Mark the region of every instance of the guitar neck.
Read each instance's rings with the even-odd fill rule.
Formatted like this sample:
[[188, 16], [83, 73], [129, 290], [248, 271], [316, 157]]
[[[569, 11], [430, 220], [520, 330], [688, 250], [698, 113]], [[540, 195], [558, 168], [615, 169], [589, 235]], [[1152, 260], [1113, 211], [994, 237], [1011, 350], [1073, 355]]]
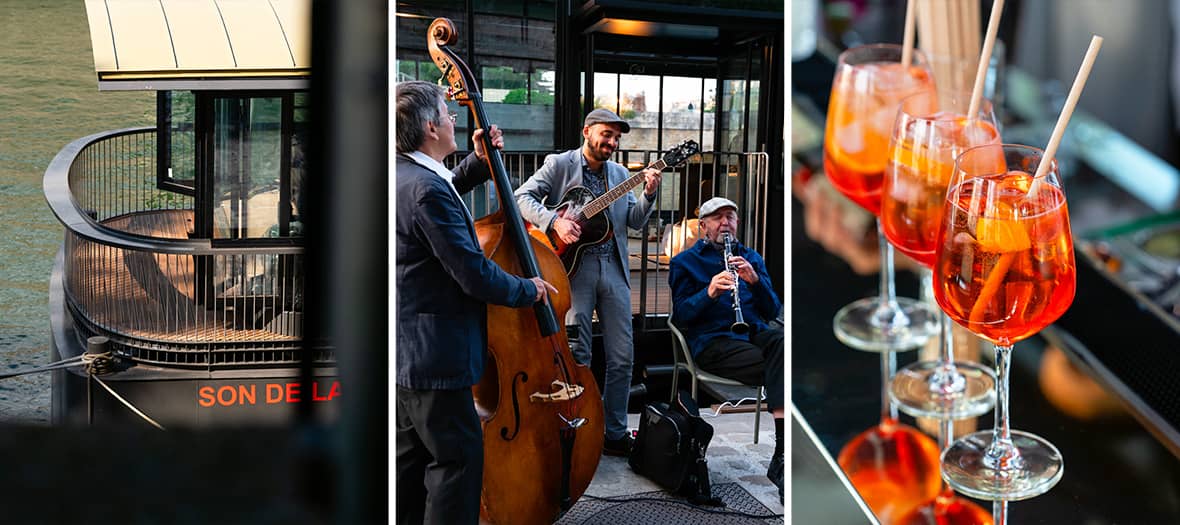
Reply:
[[[583, 215], [588, 218], [598, 214], [615, 201], [624, 196], [634, 188], [644, 181], [645, 178], [642, 170], [621, 183], [585, 205], [582, 211]], [[665, 160], [661, 158], [644, 169], [653, 168], [661, 171], [667, 167]]]

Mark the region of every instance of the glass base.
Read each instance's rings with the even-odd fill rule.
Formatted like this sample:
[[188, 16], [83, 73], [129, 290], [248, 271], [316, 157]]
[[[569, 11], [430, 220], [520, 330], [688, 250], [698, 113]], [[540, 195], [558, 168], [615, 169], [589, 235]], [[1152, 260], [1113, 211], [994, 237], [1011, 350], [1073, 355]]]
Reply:
[[992, 513], [969, 500], [957, 496], [948, 490], [934, 498], [915, 507], [894, 521], [892, 525], [994, 525]]
[[1018, 431], [1011, 431], [1011, 440], [1019, 456], [1016, 461], [1010, 461], [1004, 469], [985, 454], [993, 441], [993, 432], [989, 430], [972, 433], [954, 442], [942, 455], [942, 477], [951, 487], [965, 495], [979, 499], [1015, 501], [1027, 499], [1043, 494], [1056, 485], [1063, 475], [1064, 467], [1060, 452], [1048, 441], [1034, 434]]
[[879, 308], [881, 303], [877, 296], [858, 300], [842, 308], [835, 316], [833, 323], [835, 334], [842, 343], [857, 350], [873, 352], [891, 352], [911, 350], [921, 346], [938, 331], [937, 314], [929, 305], [912, 299], [899, 297], [896, 301], [898, 306], [898, 310], [883, 310]]
[[944, 374], [944, 363], [937, 361], [923, 361], [910, 364], [896, 373], [890, 385], [890, 396], [902, 412], [915, 417], [930, 417], [942, 419], [960, 419], [979, 416], [988, 412], [994, 407], [996, 398], [994, 372], [978, 364], [970, 362], [953, 362], [953, 370], [958, 373]]

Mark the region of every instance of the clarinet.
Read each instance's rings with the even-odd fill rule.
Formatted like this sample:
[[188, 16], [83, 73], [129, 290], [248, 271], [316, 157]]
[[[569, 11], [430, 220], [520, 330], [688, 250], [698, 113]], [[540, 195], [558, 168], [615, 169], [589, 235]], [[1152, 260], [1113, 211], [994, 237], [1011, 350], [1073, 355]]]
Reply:
[[733, 308], [735, 317], [735, 321], [731, 326], [731, 331], [735, 334], [741, 335], [749, 332], [749, 326], [744, 320], [741, 308], [739, 295], [740, 281], [736, 268], [729, 261], [732, 255], [732, 238], [729, 232], [722, 232], [723, 236], [724, 246], [723, 261], [727, 270], [733, 277], [735, 285], [732, 290]]

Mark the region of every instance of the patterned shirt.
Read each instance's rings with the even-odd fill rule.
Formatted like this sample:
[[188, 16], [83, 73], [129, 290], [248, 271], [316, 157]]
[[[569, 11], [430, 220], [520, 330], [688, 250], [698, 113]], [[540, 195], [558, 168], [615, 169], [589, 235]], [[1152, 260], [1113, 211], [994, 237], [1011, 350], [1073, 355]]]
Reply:
[[[598, 172], [591, 171], [587, 161], [583, 155], [582, 162], [583, 185], [592, 192], [595, 197], [603, 195], [607, 190], [607, 183], [601, 168]], [[616, 253], [614, 236], [601, 243], [593, 246], [587, 247], [583, 253], [590, 256], [596, 256], [607, 255]], [[608, 213], [607, 209], [600, 213]]]

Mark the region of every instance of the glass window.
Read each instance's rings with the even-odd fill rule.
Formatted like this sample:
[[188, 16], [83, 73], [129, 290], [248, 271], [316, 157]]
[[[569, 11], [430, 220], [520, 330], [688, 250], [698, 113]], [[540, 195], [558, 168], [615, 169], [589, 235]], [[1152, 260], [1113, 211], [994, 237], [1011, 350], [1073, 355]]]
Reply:
[[623, 139], [621, 147], [627, 149], [657, 150], [659, 146], [660, 77], [648, 75], [619, 75], [619, 116], [630, 123], [631, 130]]
[[759, 112], [760, 82], [761, 81], [752, 79], [749, 86], [749, 124], [746, 130], [747, 136], [747, 142], [746, 151], [760, 151], [761, 149], [757, 136]]
[[757, 135], [759, 123], [759, 113], [760, 81], [758, 77], [762, 67], [761, 48], [755, 47], [751, 54], [751, 80], [749, 86], [749, 118], [746, 120], [749, 124], [746, 130], [747, 138], [747, 142], [746, 151], [760, 151], [761, 149]]
[[290, 218], [289, 235], [295, 237], [302, 237], [305, 217], [305, 195], [303, 191], [307, 178], [308, 161], [306, 157], [308, 144], [308, 127], [310, 120], [310, 103], [309, 96], [306, 92], [295, 93], [293, 100], [294, 105], [293, 109], [290, 163]]
[[160, 188], [183, 192], [191, 195], [194, 187], [195, 161], [195, 134], [194, 130], [195, 108], [195, 95], [190, 91], [161, 91], [158, 95], [158, 110], [159, 150], [158, 159], [160, 159], [158, 181]]
[[722, 84], [722, 112], [721, 119], [723, 130], [721, 149], [726, 152], [739, 152], [743, 150], [742, 140], [744, 136], [743, 119], [745, 99], [745, 81], [741, 79], [735, 80], [724, 80]]
[[484, 101], [492, 103], [517, 104], [529, 104], [528, 75], [526, 71], [521, 71], [511, 65], [499, 65], [492, 67], [483, 67], [482, 74], [481, 87]]
[[555, 100], [555, 90], [556, 72], [552, 63], [547, 63], [543, 65], [534, 64], [533, 68], [530, 74], [529, 86], [529, 104], [552, 106]]
[[670, 76], [664, 78], [663, 94], [661, 101], [663, 112], [663, 126], [662, 147], [666, 150], [687, 139], [701, 142], [702, 120], [702, 109], [701, 104], [703, 79], [690, 77], [676, 77]]
[[418, 62], [418, 75], [417, 80], [428, 81], [426, 82], [437, 83], [442, 77], [442, 71], [431, 60], [426, 60]]
[[714, 150], [716, 119], [717, 93], [716, 92], [717, 80], [714, 78], [704, 78], [704, 98], [702, 102], [703, 110], [703, 119], [702, 126], [703, 128], [701, 145], [703, 151], [707, 150], [710, 151]]
[[228, 97], [213, 99], [213, 189], [214, 239], [240, 239], [276, 237], [280, 219], [280, 191], [282, 156], [282, 97], [257, 98]]
[[413, 80], [417, 80], [417, 61], [410, 60], [396, 59], [396, 72], [395, 82], [400, 82]]
[[618, 98], [619, 88], [618, 79], [619, 75], [612, 73], [594, 73], [593, 88], [594, 95], [593, 108], [605, 108], [616, 112], [619, 110], [618, 105]]

